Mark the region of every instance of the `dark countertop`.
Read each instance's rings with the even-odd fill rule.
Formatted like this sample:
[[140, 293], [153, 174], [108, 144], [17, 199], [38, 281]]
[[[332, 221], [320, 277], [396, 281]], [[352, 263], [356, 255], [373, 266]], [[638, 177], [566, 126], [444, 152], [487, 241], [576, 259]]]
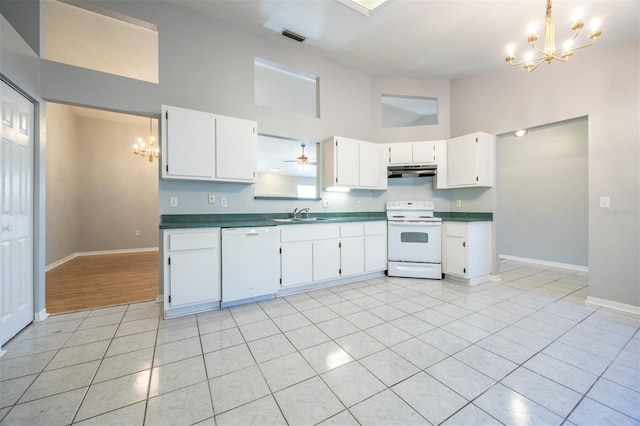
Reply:
[[287, 222], [281, 222], [274, 219], [279, 219], [290, 218], [292, 214], [282, 213], [246, 214], [195, 214], [173, 215], [161, 215], [160, 229], [202, 228], [213, 227], [222, 227], [226, 228], [243, 227], [273, 226], [307, 224], [373, 221], [386, 221], [386, 212], [343, 212], [341, 213], [310, 213], [309, 217], [319, 219], [307, 221], [302, 220]]
[[[292, 214], [284, 213], [240, 214], [195, 214], [161, 215], [160, 229], [204, 228], [213, 227], [221, 227], [228, 228], [290, 225], [374, 221], [386, 221], [386, 212], [340, 212], [338, 213], [312, 213], [308, 216], [318, 219], [308, 221], [302, 220], [283, 222], [274, 219], [290, 218]], [[493, 213], [459, 212], [436, 212], [435, 216], [440, 218], [444, 221], [467, 222], [492, 221]]]
[[435, 212], [434, 216], [442, 218], [443, 221], [464, 222], [493, 221], [493, 213], [487, 213], [465, 212]]

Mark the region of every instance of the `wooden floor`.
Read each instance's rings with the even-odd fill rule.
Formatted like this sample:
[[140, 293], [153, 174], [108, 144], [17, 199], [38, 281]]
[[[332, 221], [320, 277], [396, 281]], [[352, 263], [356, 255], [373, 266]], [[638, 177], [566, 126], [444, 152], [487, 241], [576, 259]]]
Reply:
[[46, 273], [46, 309], [48, 313], [60, 313], [151, 300], [155, 300], [158, 295], [158, 251], [132, 253], [79, 256], [51, 270]]

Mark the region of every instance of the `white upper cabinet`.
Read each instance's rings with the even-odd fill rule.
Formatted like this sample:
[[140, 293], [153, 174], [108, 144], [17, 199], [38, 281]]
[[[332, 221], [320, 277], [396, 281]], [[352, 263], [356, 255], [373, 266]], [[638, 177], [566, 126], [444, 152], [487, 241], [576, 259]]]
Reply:
[[373, 189], [377, 189], [379, 185], [379, 175], [380, 177], [379, 168], [381, 167], [380, 163], [379, 148], [378, 144], [367, 142], [360, 142], [359, 147], [359, 186]]
[[435, 142], [416, 142], [412, 144], [413, 146], [413, 164], [427, 164], [436, 162], [435, 149]]
[[469, 135], [466, 135], [451, 139], [447, 141], [447, 188], [466, 187], [492, 187], [494, 183], [495, 136], [485, 133], [477, 132]]
[[420, 141], [416, 142], [389, 143], [389, 165], [419, 165], [439, 163], [441, 158], [439, 158], [440, 148], [445, 141]]
[[334, 181], [336, 185], [356, 188], [359, 186], [360, 172], [359, 149], [360, 141], [346, 138], [335, 139], [334, 161], [336, 173]]
[[216, 120], [213, 114], [162, 105], [162, 139], [161, 143], [162, 169], [162, 177], [167, 179], [214, 180], [215, 176], [215, 156]]
[[393, 143], [389, 144], [389, 164], [393, 165], [408, 164], [413, 164], [413, 143], [409, 142], [403, 143]]
[[354, 189], [386, 189], [386, 171], [384, 145], [342, 137], [332, 137], [322, 141], [323, 161], [323, 188], [342, 187]]
[[257, 162], [257, 124], [252, 121], [170, 106], [162, 105], [162, 179], [171, 179], [213, 181], [224, 181], [250, 183], [255, 182], [255, 173]]
[[216, 176], [217, 180], [245, 182], [255, 182], [257, 163], [257, 124], [253, 121], [229, 117], [216, 116]]

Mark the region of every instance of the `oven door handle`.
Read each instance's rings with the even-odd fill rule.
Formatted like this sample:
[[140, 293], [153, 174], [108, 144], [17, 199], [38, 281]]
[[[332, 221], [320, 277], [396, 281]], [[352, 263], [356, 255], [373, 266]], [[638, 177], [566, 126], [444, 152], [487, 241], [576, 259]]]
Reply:
[[417, 221], [390, 221], [387, 223], [391, 225], [410, 226], [441, 226], [441, 222], [437, 222]]

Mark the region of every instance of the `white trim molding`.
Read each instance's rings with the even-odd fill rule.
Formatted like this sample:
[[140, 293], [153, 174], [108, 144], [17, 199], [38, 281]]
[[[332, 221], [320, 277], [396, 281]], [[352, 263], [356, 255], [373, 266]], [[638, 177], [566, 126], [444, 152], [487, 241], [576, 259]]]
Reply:
[[80, 252], [76, 252], [49, 265], [47, 265], [45, 271], [47, 272], [77, 257], [82, 256], [104, 255], [113, 254], [137, 253], [142, 252], [148, 252], [159, 251], [159, 247], [152, 247], [148, 248], [140, 248], [130, 249], [110, 250], [98, 251]]
[[48, 318], [49, 314], [49, 313], [46, 312], [46, 309], [44, 309], [40, 311], [35, 313], [34, 316], [34, 322], [41, 322]]
[[599, 298], [588, 296], [586, 300], [587, 303], [615, 310], [633, 314], [636, 315], [640, 315], [640, 306], [631, 305]]
[[562, 268], [567, 269], [574, 270], [582, 272], [588, 272], [588, 267], [584, 266], [569, 264], [547, 261], [536, 259], [519, 257], [501, 254], [497, 256], [501, 259], [517, 261], [522, 262], [542, 265], [546, 266]]
[[48, 272], [53, 269], [73, 259], [78, 256], [78, 253], [74, 253], [64, 258], [58, 260], [49, 265], [46, 266], [45, 271], [46, 272]]

